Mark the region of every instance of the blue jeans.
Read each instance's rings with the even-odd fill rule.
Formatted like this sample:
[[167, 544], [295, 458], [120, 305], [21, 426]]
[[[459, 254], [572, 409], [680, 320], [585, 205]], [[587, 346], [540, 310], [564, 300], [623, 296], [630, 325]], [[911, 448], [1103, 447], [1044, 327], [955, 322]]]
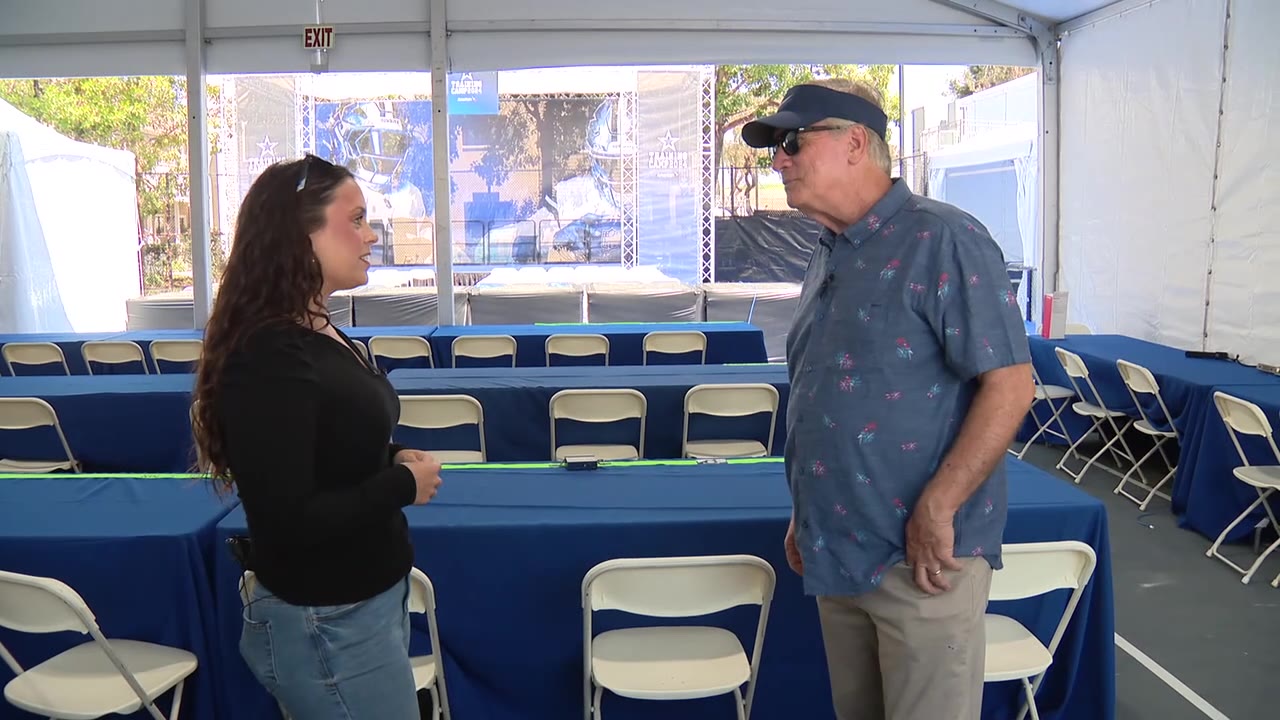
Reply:
[[299, 720], [418, 720], [419, 712], [409, 655], [410, 626], [407, 606], [409, 587], [407, 576], [388, 590], [368, 600], [346, 605], [309, 607], [290, 605], [275, 596], [259, 582], [244, 609], [240, 651], [250, 670], [290, 717]]

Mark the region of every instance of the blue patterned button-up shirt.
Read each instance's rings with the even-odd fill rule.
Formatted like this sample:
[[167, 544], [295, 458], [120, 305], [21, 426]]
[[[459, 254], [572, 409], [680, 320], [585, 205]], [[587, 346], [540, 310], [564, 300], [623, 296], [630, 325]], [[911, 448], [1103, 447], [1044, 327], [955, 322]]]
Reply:
[[[978, 376], [993, 369], [1031, 362], [1025, 328], [999, 247], [977, 220], [955, 207], [916, 195], [899, 179], [861, 221], [837, 235], [824, 229], [809, 265], [787, 348], [790, 388], [785, 456], [807, 595], [854, 595], [875, 589], [888, 568], [905, 559], [905, 527], [912, 508], [954, 442], [978, 388]], [[1006, 478], [1002, 463], [955, 515], [955, 556], [983, 556], [998, 570], [1006, 512]]]

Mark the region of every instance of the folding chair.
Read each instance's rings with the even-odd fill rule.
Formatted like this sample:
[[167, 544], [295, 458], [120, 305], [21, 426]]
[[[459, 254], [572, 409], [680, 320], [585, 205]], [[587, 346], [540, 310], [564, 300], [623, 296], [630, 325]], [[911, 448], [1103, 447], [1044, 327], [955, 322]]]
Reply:
[[[685, 700], [733, 693], [738, 720], [747, 720], [750, 716], [770, 606], [777, 578], [771, 566], [760, 558], [748, 555], [615, 559], [598, 564], [585, 575], [582, 587], [583, 627], [583, 695], [585, 720], [600, 720], [604, 689], [622, 697], [650, 700]], [[648, 617], [683, 618], [703, 616], [744, 605], [761, 605], [753, 651], [749, 660], [736, 634], [724, 629], [704, 626], [664, 626], [616, 629], [593, 637], [592, 618], [596, 610], [615, 610]]]
[[133, 640], [105, 639], [89, 607], [74, 589], [55, 579], [0, 571], [0, 625], [18, 632], [41, 633], [72, 631], [90, 635], [92, 640], [73, 647], [25, 671], [1, 643], [0, 656], [16, 676], [4, 688], [5, 699], [18, 708], [47, 718], [72, 719], [99, 718], [114, 714], [129, 715], [143, 708], [155, 720], [166, 720], [153, 701], [172, 688], [174, 693], [169, 720], [176, 720], [180, 711], [184, 681], [197, 669], [197, 657], [186, 650]]
[[436, 603], [433, 585], [426, 574], [415, 567], [410, 570], [410, 587], [409, 612], [426, 614], [432, 650], [430, 655], [410, 657], [416, 689], [420, 691], [424, 689], [428, 690], [433, 700], [433, 718], [450, 720], [450, 709], [446, 690], [436, 613]]
[[[1154, 445], [1121, 479], [1113, 492], [1124, 496], [1139, 504], [1140, 510], [1145, 510], [1153, 496], [1157, 496], [1171, 501], [1171, 497], [1159, 490], [1176, 475], [1177, 465], [1170, 460], [1164, 449], [1164, 444], [1171, 439], [1176, 443], [1180, 443], [1179, 435], [1173, 424], [1173, 419], [1160, 393], [1159, 385], [1150, 371], [1140, 365], [1121, 359], [1116, 364], [1141, 418], [1132, 424], [1135, 429], [1155, 439]], [[1129, 493], [1125, 487], [1132, 473], [1157, 451], [1170, 469], [1162, 479], [1151, 487], [1143, 499]], [[1139, 395], [1153, 395], [1170, 430], [1161, 430], [1156, 427], [1155, 418], [1148, 416]], [[1147, 488], [1144, 481], [1142, 487]]]
[[4, 359], [9, 369], [10, 374], [15, 376], [19, 375], [16, 365], [40, 365], [56, 363], [61, 365], [64, 374], [71, 375], [63, 352], [59, 346], [53, 343], [45, 342], [9, 342], [0, 347], [0, 354]]
[[477, 399], [468, 395], [442, 395], [408, 396], [401, 395], [399, 399], [401, 409], [400, 426], [423, 429], [439, 429], [457, 427], [465, 425], [476, 425], [479, 438], [479, 451], [451, 449], [429, 449], [430, 453], [441, 463], [457, 463], [486, 462], [485, 433], [483, 408]]
[[[552, 460], [559, 462], [571, 456], [589, 456], [599, 460], [635, 460], [644, 457], [644, 444], [647, 403], [645, 396], [635, 389], [573, 389], [558, 391], [549, 401], [551, 448]], [[562, 419], [593, 423], [610, 423], [639, 417], [640, 427], [637, 445], [605, 444], [583, 444], [558, 446], [556, 436], [556, 421]]]
[[548, 367], [552, 367], [552, 355], [559, 355], [573, 357], [590, 357], [598, 355], [604, 355], [604, 365], [608, 366], [610, 345], [608, 337], [600, 334], [556, 334], [548, 337], [545, 343], [545, 351]]
[[[776, 426], [779, 393], [775, 387], [766, 383], [745, 383], [741, 384], [702, 384], [694, 386], [686, 393], [682, 440], [682, 457], [693, 458], [739, 458], [762, 457], [770, 455]], [[743, 439], [689, 440], [689, 430], [691, 415], [702, 414], [720, 417], [744, 417], [764, 412], [769, 413], [769, 431], [764, 443], [757, 440]]]
[[416, 336], [374, 336], [369, 339], [368, 346], [369, 356], [375, 364], [378, 357], [400, 360], [418, 358], [426, 358], [429, 367], [435, 368], [430, 345], [426, 339]]
[[1002, 547], [1003, 569], [993, 572], [989, 599], [995, 601], [1017, 600], [1039, 596], [1060, 589], [1068, 589], [1072, 592], [1052, 637], [1046, 647], [1029, 629], [1013, 618], [988, 612], [984, 617], [986, 644], [984, 682], [1021, 681], [1026, 699], [1017, 717], [1021, 720], [1029, 709], [1032, 720], [1040, 720], [1034, 697], [1046, 671], [1051, 665], [1060, 642], [1096, 566], [1096, 554], [1090, 546], [1077, 540], [1019, 544], [1007, 544]]
[[[1280, 464], [1280, 449], [1276, 445], [1271, 424], [1260, 408], [1255, 404], [1217, 390], [1214, 394], [1214, 403], [1227, 428], [1232, 441], [1243, 464], [1233, 469], [1235, 477], [1254, 488], [1259, 497], [1224, 529], [1206, 553], [1206, 557], [1216, 557], [1243, 574], [1242, 583], [1247, 585], [1254, 574], [1270, 553], [1280, 546], [1279, 538], [1259, 555], [1252, 565], [1246, 570], [1221, 554], [1219, 548], [1233, 529], [1247, 518], [1260, 504], [1264, 507], [1271, 526], [1275, 531], [1280, 532], [1280, 524], [1267, 498], [1280, 488], [1280, 465], [1252, 465], [1241, 445], [1237, 433], [1265, 437], [1276, 459]], [[1279, 575], [1272, 585], [1280, 585]]]
[[150, 373], [141, 347], [136, 343], [129, 341], [90, 341], [82, 344], [81, 350], [84, 361], [89, 374], [93, 374], [92, 362], [115, 365], [136, 362], [140, 363], [145, 375]]
[[[1073, 411], [1092, 420], [1092, 427], [1070, 446], [1056, 466], [1079, 484], [1087, 471], [1103, 453], [1110, 451], [1119, 468], [1123, 468], [1122, 457], [1136, 464], [1136, 458], [1122, 435], [1135, 421], [1122, 412], [1110, 410], [1092, 382], [1087, 366], [1079, 356], [1058, 346], [1055, 352], [1076, 393], [1082, 399], [1071, 405]], [[1066, 468], [1067, 459], [1074, 454], [1077, 459], [1084, 459], [1075, 449], [1096, 430], [1102, 438], [1104, 423], [1110, 426], [1114, 434], [1094, 455], [1087, 460], [1078, 474]], [[1100, 469], [1121, 476], [1121, 471], [1099, 464]], [[1090, 394], [1084, 394], [1078, 381], [1082, 381], [1090, 389]], [[1116, 425], [1116, 418], [1125, 418], [1126, 422], [1122, 427]], [[1123, 451], [1114, 450], [1113, 446], [1117, 441], [1123, 447]], [[1087, 401], [1088, 396], [1097, 399], [1097, 405]], [[1139, 476], [1145, 485], [1145, 478], [1139, 468]]]
[[148, 345], [157, 374], [162, 374], [161, 361], [176, 363], [197, 363], [202, 355], [203, 343], [198, 339], [178, 339], [176, 340], [154, 340]]
[[505, 335], [462, 335], [455, 338], [450, 346], [453, 356], [453, 366], [457, 367], [459, 357], [468, 357], [478, 359], [487, 359], [511, 355], [511, 368], [516, 366], [517, 343], [513, 336]]
[[0, 431], [11, 430], [24, 430], [42, 427], [51, 427], [55, 430], [66, 456], [66, 460], [12, 460], [0, 458], [0, 472], [8, 472], [45, 473], [57, 470], [70, 470], [74, 472], [81, 472], [81, 466], [72, 453], [55, 411], [46, 401], [38, 398], [0, 398]]
[[[1075, 391], [1070, 388], [1057, 385], [1045, 385], [1033, 364], [1032, 371], [1035, 384], [1035, 396], [1029, 413], [1038, 430], [1029, 438], [1020, 451], [1015, 452], [1010, 448], [1008, 452], [1021, 460], [1035, 441], [1043, 435], [1051, 435], [1059, 438], [1068, 443], [1072, 442], [1061, 416], [1070, 403], [1065, 402], [1055, 405], [1054, 400], [1065, 400], [1076, 397]], [[1047, 422], [1041, 423], [1035, 412], [1035, 406], [1041, 402], [1045, 402], [1052, 413]], [[1056, 421], [1058, 430], [1051, 428]]]
[[647, 366], [649, 353], [653, 353], [679, 355], [694, 352], [700, 352], [699, 364], [705, 364], [707, 340], [706, 335], [699, 331], [653, 331], [646, 334], [643, 340], [643, 356], [642, 363]]

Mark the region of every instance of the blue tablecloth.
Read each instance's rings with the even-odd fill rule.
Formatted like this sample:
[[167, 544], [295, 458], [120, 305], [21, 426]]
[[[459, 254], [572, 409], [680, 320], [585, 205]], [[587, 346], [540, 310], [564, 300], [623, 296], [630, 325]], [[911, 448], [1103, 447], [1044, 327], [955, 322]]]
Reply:
[[[487, 456], [491, 462], [550, 460], [550, 438], [549, 399], [562, 389], [607, 388], [634, 388], [646, 396], [647, 405], [645, 456], [651, 458], [680, 458], [685, 393], [695, 385], [706, 383], [768, 383], [779, 389], [780, 401], [774, 435], [773, 453], [779, 455], [784, 451], [786, 403], [789, 387], [785, 365], [720, 365], [600, 367], [534, 367], [470, 369], [395, 370], [389, 376], [400, 395], [469, 394], [481, 402], [485, 415]], [[768, 432], [768, 420], [763, 416], [739, 419], [696, 417], [689, 430], [692, 438], [756, 437], [762, 441]], [[575, 427], [575, 423], [562, 422], [557, 425], [557, 440], [560, 445], [588, 442], [586, 433], [607, 439], [598, 442], [634, 443], [639, 430], [638, 422], [607, 429]], [[432, 436], [403, 428], [397, 430], [397, 442], [427, 448]], [[444, 442], [468, 442], [475, 433], [450, 433], [437, 436]]]
[[[55, 578], [71, 586], [85, 600], [107, 637], [153, 642], [186, 649], [197, 656], [199, 665], [184, 691], [182, 717], [192, 720], [213, 720], [222, 685], [218, 672], [214, 600], [211, 583], [216, 524], [235, 503], [235, 499], [220, 500], [199, 480], [171, 478], [27, 477], [1, 476], [0, 481], [0, 569]], [[27, 635], [0, 629], [0, 639], [26, 668], [90, 639], [74, 633]], [[0, 701], [0, 718], [34, 718]], [[0, 662], [0, 687], [12, 679], [12, 673]], [[161, 707], [167, 712], [170, 695], [164, 696]]]
[[[696, 323], [625, 323], [449, 326], [439, 328], [430, 339], [437, 368], [452, 367], [452, 341], [462, 335], [509, 335], [515, 338], [517, 345], [516, 366], [521, 367], [546, 367], [545, 341], [552, 334], [603, 334], [610, 342], [609, 365], [643, 365], [642, 349], [644, 336], [652, 331], [699, 330], [707, 335], [706, 364], [767, 362], [763, 332], [756, 326], [743, 322], [700, 322]], [[698, 362], [694, 359], [682, 362]]]
[[[83, 360], [81, 347], [85, 342], [103, 340], [128, 341], [137, 343], [143, 351], [149, 371], [155, 372], [155, 363], [150, 352], [150, 342], [154, 340], [199, 339], [203, 338], [203, 331], [195, 329], [157, 329], [110, 333], [76, 333], [12, 334], [0, 335], [0, 347], [9, 342], [53, 342], [63, 350], [71, 375], [87, 375], [88, 371]], [[380, 335], [416, 336], [428, 339], [437, 328], [434, 326], [369, 326], [341, 328], [351, 338], [366, 342], [371, 336]], [[0, 362], [0, 375], [9, 374], [5, 363]], [[47, 370], [40, 368], [25, 373], [46, 374]], [[137, 373], [143, 373], [136, 365], [132, 368], [122, 368]], [[163, 371], [172, 372], [167, 366]]]
[[[754, 715], [761, 720], [832, 719], [827, 672], [814, 600], [803, 596], [799, 579], [787, 568], [781, 547], [791, 507], [780, 461], [720, 464], [625, 464], [582, 474], [550, 467], [447, 470], [441, 492], [431, 504], [406, 510], [416, 551], [416, 562], [435, 582], [447, 686], [454, 715], [472, 720], [530, 720], [581, 717], [582, 615], [579, 594], [583, 576], [596, 563], [618, 557], [747, 553], [765, 558], [779, 577], [766, 637]], [[1105, 508], [1099, 501], [1029, 465], [1010, 459], [1010, 520], [1005, 542], [1079, 539], [1095, 547], [1100, 560], [1038, 697], [1043, 717], [1111, 720], [1115, 704], [1112, 588]], [[228, 555], [215, 554], [224, 690], [232, 717], [273, 717], [271, 702], [250, 675], [235, 649], [241, 623], [236, 586], [239, 570]], [[731, 704], [724, 698], [656, 705], [606, 696], [603, 716], [617, 719], [661, 716], [676, 719], [732, 716]], [[1043, 599], [993, 605], [993, 610], [1019, 617], [1047, 641], [1067, 597], [1062, 593]], [[1013, 718], [1018, 708], [1017, 685], [987, 685], [985, 718]], [[756, 614], [740, 607], [710, 619], [733, 629], [750, 649]], [[237, 509], [219, 523], [219, 538], [246, 532], [243, 512]], [[428, 651], [425, 622], [415, 615], [412, 653]], [[619, 625], [619, 618], [604, 612], [596, 616], [596, 632]]]
[[[1184, 444], [1179, 474], [1186, 479], [1174, 487], [1174, 508], [1183, 510], [1179, 525], [1195, 530], [1207, 538], [1214, 539], [1247, 507], [1258, 499], [1255, 489], [1237, 479], [1231, 471], [1243, 463], [1212, 400], [1212, 392], [1220, 391], [1257, 404], [1275, 428], [1280, 428], [1280, 382], [1264, 385], [1222, 385], [1214, 387], [1207, 393], [1206, 421], [1194, 444]], [[1237, 435], [1251, 463], [1259, 465], [1275, 465], [1278, 461], [1265, 439], [1246, 435]], [[1256, 523], [1266, 517], [1265, 509], [1257, 508], [1249, 519], [1238, 525], [1228, 537], [1231, 542], [1251, 539]], [[1280, 511], [1280, 501], [1274, 495], [1270, 500], [1272, 507]]]
[[[193, 375], [109, 375], [105, 376], [17, 377], [0, 378], [0, 397], [40, 397], [54, 408], [73, 453], [89, 472], [185, 472], [194, 465], [189, 417], [190, 397], [194, 381]], [[15, 459], [62, 458], [64, 454], [52, 428], [0, 432], [0, 457]]]

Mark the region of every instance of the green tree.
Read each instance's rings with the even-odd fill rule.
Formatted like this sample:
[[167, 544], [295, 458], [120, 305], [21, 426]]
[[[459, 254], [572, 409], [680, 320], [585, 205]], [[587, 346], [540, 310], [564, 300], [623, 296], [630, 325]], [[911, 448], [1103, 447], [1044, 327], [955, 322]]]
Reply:
[[[725, 135], [750, 121], [776, 108], [785, 93], [791, 86], [826, 77], [839, 77], [862, 81], [879, 90], [884, 100], [886, 112], [891, 123], [899, 119], [899, 99], [895, 93], [889, 93], [889, 83], [896, 66], [839, 64], [817, 65], [800, 64], [796, 65], [721, 65], [716, 67], [716, 145], [715, 149], [716, 167], [720, 166]], [[760, 155], [757, 161], [765, 161], [764, 155]]]
[[962, 98], [1035, 72], [1035, 68], [1015, 66], [973, 65], [968, 67], [961, 77], [949, 80], [949, 92], [956, 98]]

